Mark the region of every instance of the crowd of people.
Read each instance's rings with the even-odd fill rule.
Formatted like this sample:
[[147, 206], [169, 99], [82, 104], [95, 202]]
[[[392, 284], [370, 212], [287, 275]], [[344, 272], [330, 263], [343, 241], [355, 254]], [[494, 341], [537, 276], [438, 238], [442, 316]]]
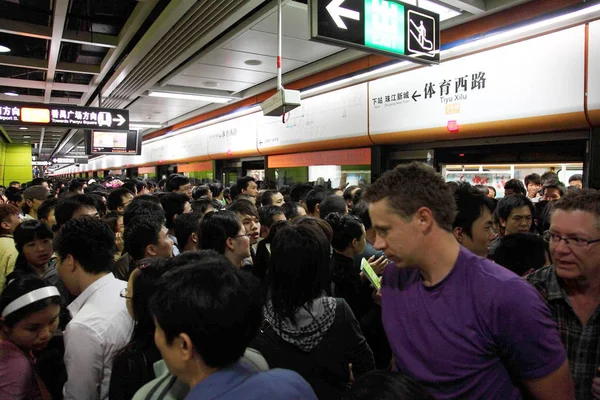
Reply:
[[495, 399], [600, 400], [600, 192], [582, 188], [582, 176], [572, 176], [567, 189], [553, 172], [506, 181], [504, 198], [497, 200], [494, 188], [445, 181], [431, 167], [415, 162], [386, 172], [371, 185], [333, 188], [308, 184], [278, 187], [272, 182], [243, 177], [228, 188], [218, 181], [200, 183], [177, 173], [157, 183], [138, 179], [74, 180], [68, 182], [38, 178], [22, 186], [17, 181], [0, 190], [0, 399], [353, 399]]

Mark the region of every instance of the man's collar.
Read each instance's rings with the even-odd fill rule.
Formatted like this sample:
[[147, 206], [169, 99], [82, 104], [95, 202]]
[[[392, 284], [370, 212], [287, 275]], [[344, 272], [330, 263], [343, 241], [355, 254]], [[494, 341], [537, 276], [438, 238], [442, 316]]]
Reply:
[[116, 279], [112, 273], [110, 273], [97, 280], [85, 289], [67, 308], [71, 314], [74, 319], [76, 315], [81, 309], [87, 300], [99, 289], [109, 283], [113, 280]]

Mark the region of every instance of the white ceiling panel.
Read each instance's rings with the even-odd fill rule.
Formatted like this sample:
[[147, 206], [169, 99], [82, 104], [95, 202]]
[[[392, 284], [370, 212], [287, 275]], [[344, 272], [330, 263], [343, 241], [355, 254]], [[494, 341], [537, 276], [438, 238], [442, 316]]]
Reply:
[[[284, 6], [282, 22], [283, 34], [285, 36], [303, 40], [309, 40], [309, 34], [308, 11], [306, 4], [292, 2]], [[275, 34], [278, 32], [277, 21], [277, 13], [275, 12], [256, 25], [251, 28], [254, 30]]]
[[183, 76], [200, 77], [233, 81], [250, 83], [254, 84], [262, 82], [272, 78], [277, 75], [275, 70], [271, 73], [233, 68], [225, 68], [213, 65], [199, 64], [194, 64], [182, 74]]
[[[334, 46], [287, 37], [284, 37], [282, 41], [282, 54], [284, 58], [308, 63], [328, 56], [342, 50], [342, 48]], [[275, 57], [277, 56], [277, 35], [275, 34], [249, 30], [224, 46], [225, 49]]]
[[[250, 83], [216, 79], [205, 77], [195, 77], [183, 75], [179, 75], [169, 81], [170, 85], [184, 86], [196, 88], [207, 88], [223, 90], [235, 93], [247, 89], [255, 84]], [[210, 82], [214, 84], [211, 86], [205, 85], [205, 82]]]
[[162, 98], [144, 97], [139, 99], [132, 105], [128, 108], [130, 115], [130, 121], [143, 122], [150, 122], [165, 123], [182, 115], [210, 104], [205, 102], [185, 100]]
[[[257, 71], [269, 73], [276, 73], [276, 57], [248, 53], [223, 49], [218, 49], [208, 54], [199, 60], [199, 64], [213, 65], [240, 69], [252, 71]], [[283, 71], [284, 73], [305, 65], [304, 62], [287, 59], [283, 59]], [[257, 60], [262, 62], [262, 64], [256, 66], [252, 66], [245, 64], [245, 60]]]

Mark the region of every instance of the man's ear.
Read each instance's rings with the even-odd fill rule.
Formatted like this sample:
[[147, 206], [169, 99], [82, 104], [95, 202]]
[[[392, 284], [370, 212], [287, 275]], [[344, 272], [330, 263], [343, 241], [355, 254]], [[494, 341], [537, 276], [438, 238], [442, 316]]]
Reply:
[[146, 246], [145, 250], [146, 254], [147, 254], [152, 257], [156, 257], [157, 253], [156, 249], [156, 245], [152, 244], [150, 244]]
[[499, 217], [500, 226], [504, 228], [506, 228], [506, 221], [507, 223], [506, 219], [500, 218]]
[[179, 214], [175, 214], [173, 217], [173, 221], [175, 221], [177, 219], [178, 215]]
[[9, 222], [4, 221], [0, 223], [0, 228], [1, 226], [3, 230], [8, 231], [10, 229], [10, 225]]
[[199, 241], [197, 233], [193, 232], [190, 237], [192, 241], [192, 242], [197, 244]]
[[459, 243], [463, 243], [464, 235], [463, 229], [460, 227], [455, 227], [453, 230], [453, 234], [455, 238]]
[[432, 211], [426, 207], [422, 207], [417, 210], [414, 217], [418, 219], [419, 226], [422, 231], [429, 231], [435, 222]]
[[118, 212], [123, 213], [124, 211], [124, 207], [122, 206], [118, 206], [117, 209]]
[[180, 333], [178, 337], [174, 339], [177, 343], [177, 349], [180, 353], [181, 356], [184, 361], [189, 361], [194, 358], [195, 352], [195, 348], [191, 339], [186, 333]]
[[77, 267], [77, 262], [71, 254], [68, 254], [62, 262], [63, 265], [67, 267], [67, 270], [74, 273]]
[[229, 237], [226, 241], [226, 248], [230, 250], [231, 251], [233, 251], [235, 247], [234, 240], [234, 238]]

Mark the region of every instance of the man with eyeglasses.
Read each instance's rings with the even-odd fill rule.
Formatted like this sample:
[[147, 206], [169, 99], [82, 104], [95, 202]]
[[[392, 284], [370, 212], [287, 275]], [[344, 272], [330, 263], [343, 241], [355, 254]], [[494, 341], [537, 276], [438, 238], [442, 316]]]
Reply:
[[539, 290], [551, 309], [553, 317], [556, 321], [561, 339], [566, 348], [570, 367], [575, 383], [577, 400], [600, 399], [600, 320], [600, 191], [585, 189], [575, 193], [570, 193], [554, 203], [554, 211], [551, 217], [550, 228], [547, 235], [550, 243], [550, 250], [554, 264], [537, 271], [526, 278]]

